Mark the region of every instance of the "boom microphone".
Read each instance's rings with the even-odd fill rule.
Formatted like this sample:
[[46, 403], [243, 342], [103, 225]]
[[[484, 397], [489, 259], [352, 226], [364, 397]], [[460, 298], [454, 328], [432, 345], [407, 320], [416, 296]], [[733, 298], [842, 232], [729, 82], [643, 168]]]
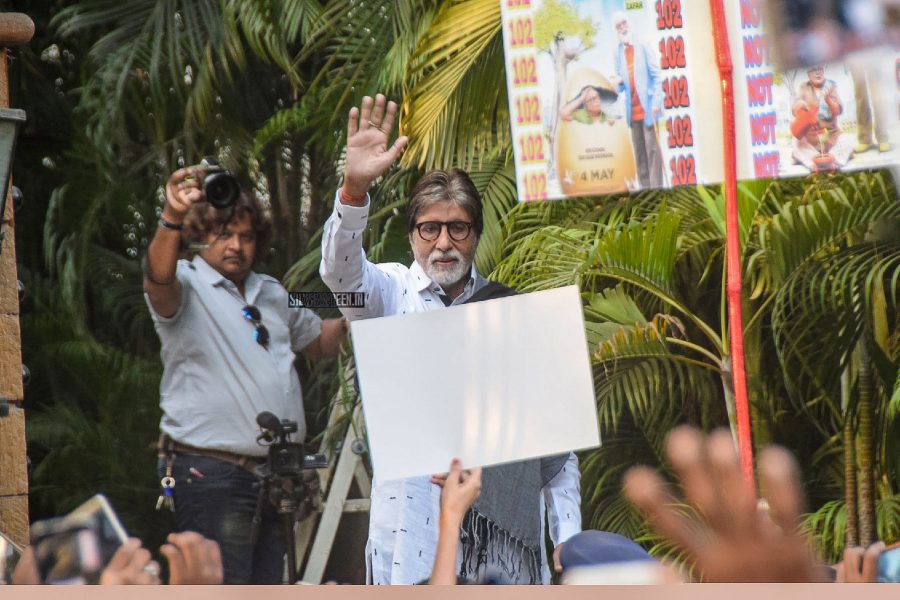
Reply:
[[272, 413], [267, 411], [263, 411], [258, 414], [256, 420], [257, 424], [263, 429], [267, 429], [272, 431], [277, 435], [281, 435], [284, 433], [282, 424], [279, 418]]

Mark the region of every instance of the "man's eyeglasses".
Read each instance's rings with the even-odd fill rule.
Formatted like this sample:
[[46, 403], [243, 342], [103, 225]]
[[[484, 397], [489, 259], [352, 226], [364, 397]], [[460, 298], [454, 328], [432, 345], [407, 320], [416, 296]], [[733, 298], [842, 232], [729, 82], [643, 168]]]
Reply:
[[263, 324], [261, 314], [258, 308], [252, 305], [247, 305], [242, 309], [242, 313], [245, 318], [253, 323], [255, 330], [253, 334], [253, 339], [266, 349], [269, 342], [269, 332]]
[[414, 225], [420, 237], [425, 241], [435, 241], [440, 235], [443, 227], [446, 227], [449, 235], [452, 240], [457, 242], [466, 240], [472, 231], [473, 224], [465, 221], [453, 221], [447, 222], [431, 221], [427, 221]]

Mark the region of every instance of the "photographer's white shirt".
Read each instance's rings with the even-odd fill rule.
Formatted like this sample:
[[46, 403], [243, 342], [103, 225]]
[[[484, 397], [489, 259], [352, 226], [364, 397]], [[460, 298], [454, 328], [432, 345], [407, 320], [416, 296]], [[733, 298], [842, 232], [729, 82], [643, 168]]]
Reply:
[[[236, 286], [197, 255], [192, 261], [178, 260], [176, 274], [182, 286], [181, 305], [174, 316], [166, 318], [157, 314], [144, 294], [162, 345], [161, 354], [164, 370], [160, 386], [160, 404], [163, 411], [160, 428], [174, 440], [199, 448], [221, 450], [242, 455], [265, 456], [267, 449], [256, 442], [258, 412], [269, 411], [280, 418], [298, 421], [298, 430], [293, 439], [302, 440], [306, 434], [300, 382], [294, 364], [296, 354], [321, 334], [321, 320], [311, 309], [289, 308], [287, 291], [274, 277], [251, 272], [245, 281], [245, 298], [241, 295]], [[254, 340], [255, 325], [243, 316], [242, 309], [248, 304], [256, 306], [270, 335], [269, 347], [265, 348]]]
[[[324, 227], [320, 273], [323, 280], [333, 292], [364, 292], [366, 306], [359, 308], [341, 308], [343, 315], [351, 320], [425, 311], [443, 308], [445, 295], [439, 285], [430, 280], [416, 260], [410, 267], [397, 263], [375, 264], [367, 260], [362, 245], [362, 236], [368, 220], [369, 203], [362, 207], [344, 205], [336, 194], [333, 212]], [[371, 499], [369, 537], [366, 548], [367, 583], [382, 584], [415, 584], [426, 580], [431, 576], [437, 544], [440, 487], [431, 483], [429, 476], [386, 482], [373, 481]], [[571, 453], [562, 470], [544, 487], [542, 497], [535, 499], [535, 508], [540, 511], [543, 527], [545, 506], [548, 514], [552, 542], [557, 545], [581, 531], [580, 494], [580, 475], [576, 456]], [[454, 306], [464, 302], [489, 282], [478, 274], [473, 264], [470, 277], [462, 294], [448, 305]], [[543, 581], [548, 584], [550, 576], [544, 555]]]

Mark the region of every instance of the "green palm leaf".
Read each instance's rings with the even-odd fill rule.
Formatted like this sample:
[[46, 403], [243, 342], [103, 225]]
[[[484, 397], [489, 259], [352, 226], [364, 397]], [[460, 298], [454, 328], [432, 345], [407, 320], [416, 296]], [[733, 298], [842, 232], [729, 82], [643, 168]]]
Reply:
[[808, 261], [788, 278], [776, 296], [772, 314], [774, 338], [789, 389], [800, 399], [823, 394], [830, 398], [839, 398], [839, 378], [870, 316], [868, 307], [872, 305], [872, 296], [876, 289], [891, 290], [886, 299], [892, 307], [897, 307], [900, 276], [900, 244], [860, 244], [831, 254], [826, 261]]
[[834, 184], [823, 188], [811, 188], [815, 193], [805, 192], [807, 197], [791, 198], [780, 206], [778, 211], [769, 222], [761, 223], [759, 229], [759, 245], [766, 249], [773, 284], [777, 286], [805, 261], [821, 256], [821, 252], [847, 239], [848, 235], [855, 234], [860, 238], [872, 221], [888, 218], [900, 219], [900, 203], [896, 202], [893, 188], [887, 184], [882, 174], [869, 174], [864, 172], [838, 179]]
[[509, 142], [506, 87], [503, 83], [503, 46], [500, 31], [500, 7], [494, 0], [466, 0], [445, 3], [418, 46], [407, 72], [414, 83], [404, 99], [402, 132], [411, 138], [402, 160], [402, 165], [430, 169], [457, 166], [472, 168], [483, 160], [497, 157]]
[[[806, 515], [803, 522], [803, 530], [810, 538], [825, 561], [834, 563], [842, 559], [845, 546], [845, 533], [847, 521], [847, 508], [843, 500], [835, 500], [824, 503], [818, 510]], [[880, 498], [876, 505], [878, 529], [878, 539], [890, 545], [900, 539], [900, 496], [893, 495]]]
[[494, 274], [497, 279], [518, 290], [524, 292], [555, 288], [573, 284], [582, 286], [581, 276], [590, 268], [589, 257], [586, 244], [593, 236], [593, 232], [575, 229], [565, 229], [555, 226], [550, 226], [533, 233], [520, 243], [514, 252], [504, 259], [495, 269]]
[[610, 337], [601, 341], [592, 352], [595, 391], [598, 399], [598, 417], [602, 428], [614, 430], [618, 420], [625, 410], [643, 427], [649, 428], [651, 423], [659, 425], [661, 420], [672, 420], [687, 405], [704, 407], [704, 423], [715, 423], [715, 411], [713, 407], [720, 403], [719, 367], [704, 360], [704, 356], [692, 357], [670, 350], [668, 340], [677, 336], [669, 334], [680, 324], [669, 317], [658, 315], [644, 325], [622, 326]]
[[398, 94], [407, 74], [406, 65], [420, 37], [425, 34], [438, 9], [435, 0], [381, 0], [361, 3], [350, 0], [333, 0], [328, 3], [314, 27], [309, 40], [299, 58], [297, 66], [319, 56], [326, 57], [310, 85], [321, 97], [329, 122], [342, 122], [351, 102], [365, 94], [384, 93], [393, 98]]
[[475, 259], [475, 263], [480, 273], [491, 273], [495, 266], [500, 260], [504, 240], [503, 233], [503, 223], [508, 213], [517, 203], [514, 165], [510, 162], [496, 160], [482, 166], [483, 168], [470, 170], [469, 174], [482, 197], [484, 228], [479, 241]]

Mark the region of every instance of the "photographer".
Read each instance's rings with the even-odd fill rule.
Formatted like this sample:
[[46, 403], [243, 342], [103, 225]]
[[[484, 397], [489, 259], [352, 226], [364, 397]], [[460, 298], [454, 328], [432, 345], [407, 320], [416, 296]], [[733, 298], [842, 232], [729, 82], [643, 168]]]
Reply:
[[[162, 411], [160, 476], [165, 489], [174, 483], [159, 500], [174, 509], [178, 531], [193, 530], [217, 542], [221, 548], [225, 583], [281, 583], [285, 550], [282, 530], [273, 506], [264, 505], [256, 539], [250, 538], [258, 494], [254, 468], [265, 461], [266, 449], [256, 443], [256, 415], [264, 410], [299, 423], [299, 439], [306, 435], [300, 383], [294, 365], [296, 351], [312, 358], [336, 356], [346, 331], [341, 319], [322, 320], [308, 308], [289, 309], [287, 292], [275, 278], [252, 271], [257, 259], [265, 254], [271, 237], [271, 220], [255, 198], [239, 189], [231, 175], [205, 165], [178, 169], [167, 181], [165, 206], [146, 260], [144, 282], [145, 296], [162, 345], [161, 353], [164, 369], [160, 389]], [[184, 242], [197, 251], [191, 260], [178, 260]], [[217, 185], [212, 187], [210, 172], [215, 172]]]

